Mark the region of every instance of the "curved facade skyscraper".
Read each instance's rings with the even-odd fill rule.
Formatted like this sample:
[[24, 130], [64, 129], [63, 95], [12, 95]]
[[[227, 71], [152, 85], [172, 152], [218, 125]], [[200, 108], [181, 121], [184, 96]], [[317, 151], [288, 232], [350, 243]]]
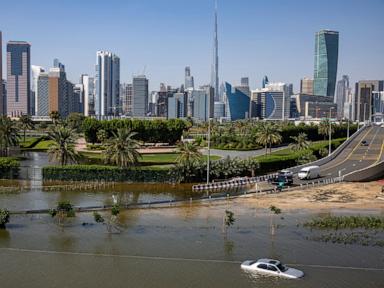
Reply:
[[337, 71], [338, 59], [338, 55], [339, 33], [336, 31], [322, 30], [316, 33], [315, 46], [315, 56], [313, 94], [321, 96], [329, 96], [334, 97], [336, 83]]

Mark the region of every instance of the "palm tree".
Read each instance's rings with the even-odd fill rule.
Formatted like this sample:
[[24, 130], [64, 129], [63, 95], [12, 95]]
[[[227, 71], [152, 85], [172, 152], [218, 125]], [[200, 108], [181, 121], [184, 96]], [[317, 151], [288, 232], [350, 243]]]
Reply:
[[319, 123], [318, 128], [318, 132], [320, 135], [324, 135], [324, 140], [326, 140], [326, 136], [329, 136], [330, 125], [331, 127], [331, 135], [334, 131], [334, 128], [332, 124], [329, 119], [324, 119]]
[[49, 116], [52, 120], [54, 125], [56, 125], [57, 124], [59, 119], [60, 119], [60, 113], [57, 111], [51, 111], [49, 114]]
[[281, 131], [279, 127], [275, 124], [271, 122], [263, 122], [259, 127], [256, 133], [255, 132], [256, 142], [261, 145], [265, 146], [265, 154], [267, 154], [268, 150], [268, 144], [270, 147], [270, 153], [271, 151], [272, 145], [281, 143], [282, 139], [280, 132]]
[[8, 155], [8, 149], [9, 147], [18, 145], [19, 141], [18, 129], [14, 121], [12, 121], [9, 117], [5, 116], [1, 116], [0, 119], [0, 142], [1, 154], [4, 155]]
[[48, 132], [48, 136], [54, 143], [48, 148], [49, 160], [51, 161], [54, 159], [60, 162], [61, 165], [63, 166], [70, 163], [77, 163], [79, 156], [75, 150], [75, 145], [76, 137], [75, 130], [71, 128], [66, 125], [58, 125], [53, 127], [51, 131]]
[[132, 138], [138, 133], [132, 131], [127, 128], [119, 128], [116, 133], [114, 132], [112, 133], [112, 137], [106, 141], [106, 145], [105, 156], [106, 162], [110, 162], [115, 164], [121, 167], [127, 167], [132, 164], [136, 164], [141, 156], [137, 150], [140, 146], [140, 142]]
[[26, 130], [35, 128], [34, 127], [34, 124], [30, 115], [26, 114], [24, 114], [19, 118], [20, 124], [20, 126], [23, 131], [24, 139], [24, 143], [26, 139]]
[[310, 146], [310, 141], [308, 141], [306, 133], [299, 133], [299, 135], [297, 136], [291, 136], [290, 138], [295, 141], [289, 145], [291, 150], [296, 151], [298, 151], [306, 149]]
[[176, 159], [177, 163], [188, 167], [192, 164], [199, 161], [202, 157], [202, 153], [199, 150], [198, 144], [197, 146], [196, 143], [186, 142], [179, 142], [177, 146], [179, 155]]

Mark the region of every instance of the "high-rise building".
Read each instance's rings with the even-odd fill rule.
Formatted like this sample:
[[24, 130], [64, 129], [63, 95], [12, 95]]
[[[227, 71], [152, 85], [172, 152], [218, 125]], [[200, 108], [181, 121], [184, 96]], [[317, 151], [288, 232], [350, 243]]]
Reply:
[[187, 116], [187, 93], [185, 92], [176, 92], [171, 95], [167, 100], [168, 101], [167, 106], [168, 107], [167, 112], [167, 117], [168, 119], [179, 118], [183, 118]]
[[193, 90], [194, 86], [194, 77], [192, 76], [191, 75], [190, 67], [188, 66], [186, 67], [185, 68], [185, 83], [184, 87], [185, 89], [192, 88]]
[[138, 117], [143, 117], [147, 116], [148, 108], [148, 80], [145, 75], [141, 75], [133, 77], [132, 88], [133, 89], [132, 94], [132, 115]]
[[23, 41], [9, 41], [7, 44], [7, 114], [10, 116], [17, 117], [26, 114], [31, 114], [30, 107], [31, 96], [30, 87], [31, 78], [30, 49], [30, 44]]
[[31, 99], [33, 99], [33, 105], [31, 102], [31, 107], [32, 115], [38, 115], [38, 109], [39, 105], [38, 100], [39, 102], [38, 91], [38, 80], [40, 73], [46, 72], [44, 68], [40, 66], [33, 65], [31, 66], [32, 76], [31, 91], [32, 95]]
[[120, 96], [120, 61], [119, 57], [114, 54], [110, 52], [104, 51], [97, 51], [97, 58], [95, 84], [96, 93], [95, 98], [95, 113], [97, 117], [101, 117], [109, 115], [118, 115], [120, 110], [120, 106], [119, 102]]
[[49, 111], [50, 113], [49, 106], [49, 74], [46, 72], [40, 72], [38, 75], [37, 83], [36, 88], [36, 92], [35, 96], [37, 101], [35, 102], [37, 103], [35, 108], [37, 108], [36, 115], [39, 116], [49, 116]]
[[49, 113], [55, 111], [59, 112], [61, 117], [67, 117], [69, 114], [69, 97], [68, 85], [64, 68], [60, 68], [56, 67], [49, 70], [48, 79], [49, 104]]
[[0, 30], [0, 115], [2, 115], [6, 114], [6, 112], [5, 108], [3, 104], [5, 102], [4, 99], [3, 84], [2, 67], [2, 33]]
[[241, 119], [245, 119], [249, 117], [250, 98], [245, 94], [241, 91], [237, 89], [230, 84], [226, 82], [225, 84], [226, 88], [225, 95], [225, 100], [226, 116], [233, 121]]
[[95, 91], [94, 78], [86, 74], [82, 74], [80, 77], [80, 83], [82, 84], [83, 88], [84, 101], [83, 102], [83, 112], [85, 116], [95, 115], [94, 114], [94, 105]]
[[343, 75], [341, 81], [340, 79], [337, 83], [336, 94], [334, 101], [337, 105], [337, 117], [338, 119], [342, 119], [345, 117], [344, 112], [344, 105], [347, 99], [350, 88], [349, 87], [349, 78], [347, 75]]
[[268, 77], [266, 76], [264, 76], [262, 80], [262, 88], [266, 88], [265, 87], [269, 82]]
[[218, 46], [218, 34], [217, 13], [217, 0], [215, 3], [214, 24], [214, 33], [213, 54], [213, 62], [211, 72], [211, 85], [214, 89], [215, 96], [214, 97], [215, 99], [219, 99], [219, 73], [218, 71], [219, 67]]
[[355, 88], [355, 117], [360, 123], [367, 120], [371, 120], [373, 114], [374, 108], [374, 103], [373, 98], [374, 92], [384, 91], [384, 80], [363, 80], [356, 83]]
[[315, 46], [314, 80], [313, 89], [313, 93], [314, 95], [334, 97], [336, 82], [337, 73], [338, 57], [339, 35], [338, 31], [322, 30], [316, 33]]
[[82, 83], [78, 83], [73, 86], [73, 97], [71, 103], [72, 109], [70, 109], [70, 113], [73, 112], [75, 112], [80, 113], [84, 115], [84, 105], [85, 93], [84, 86]]
[[132, 100], [133, 90], [133, 86], [132, 84], [122, 83], [120, 86], [120, 93], [122, 110], [122, 114], [127, 116], [131, 116], [132, 114]]
[[249, 78], [247, 77], [242, 77], [241, 80], [241, 86], [245, 86], [249, 87]]
[[214, 104], [214, 118], [216, 119], [220, 119], [225, 117], [225, 103], [221, 101], [215, 101]]
[[2, 107], [2, 111], [0, 111], [0, 115], [6, 115], [7, 109], [7, 92], [6, 88], [7, 84], [6, 85], [6, 80], [2, 79], [2, 84], [1, 82], [2, 90], [2, 97], [0, 97], [1, 104], [0, 104]]
[[313, 84], [314, 80], [306, 77], [304, 77], [304, 78], [300, 80], [300, 93], [304, 94], [313, 95]]

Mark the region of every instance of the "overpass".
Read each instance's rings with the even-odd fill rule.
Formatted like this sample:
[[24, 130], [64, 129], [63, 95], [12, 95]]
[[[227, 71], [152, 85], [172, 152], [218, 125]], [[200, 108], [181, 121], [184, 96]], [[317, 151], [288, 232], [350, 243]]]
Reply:
[[[375, 125], [365, 127], [356, 133], [329, 156], [309, 164], [299, 166], [289, 169], [296, 174], [301, 168], [312, 165], [319, 165], [321, 173], [321, 178], [315, 181], [333, 178], [340, 177], [347, 181], [356, 181], [371, 180], [384, 176], [384, 170], [380, 170], [380, 168], [372, 169], [366, 171], [368, 167], [373, 167], [384, 161], [384, 155], [383, 151], [384, 147], [384, 127]], [[296, 184], [302, 184], [313, 181], [315, 180], [301, 180], [295, 177], [294, 182]], [[361, 143], [365, 141], [365, 146]]]

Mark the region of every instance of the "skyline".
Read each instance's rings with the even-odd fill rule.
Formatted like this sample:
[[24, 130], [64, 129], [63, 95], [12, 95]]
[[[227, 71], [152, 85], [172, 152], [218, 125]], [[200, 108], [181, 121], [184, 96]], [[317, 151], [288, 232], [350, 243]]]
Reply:
[[[134, 0], [127, 3], [120, 1], [112, 1], [114, 8], [106, 7], [98, 7], [97, 3], [84, 1], [76, 6], [74, 1], [68, 1], [64, 4], [44, 1], [37, 7], [26, 1], [15, 3], [4, 3], [5, 12], [0, 28], [3, 33], [3, 52], [8, 41], [13, 40], [27, 41], [31, 44], [31, 64], [50, 68], [55, 57], [65, 64], [69, 80], [78, 83], [81, 74], [95, 75], [96, 50], [108, 50], [121, 58], [121, 82], [132, 83], [132, 74], [142, 74], [143, 70], [149, 79], [150, 90], [158, 90], [160, 82], [177, 87], [183, 83], [185, 66], [190, 66], [197, 86], [209, 83], [211, 78], [213, 26], [214, 28], [214, 1], [196, 1], [192, 3], [169, 0], [159, 2]], [[300, 79], [306, 76], [313, 77], [315, 33], [323, 28], [340, 31], [340, 46], [337, 81], [344, 74], [350, 75], [351, 83], [364, 79], [383, 79], [384, 58], [382, 55], [384, 40], [376, 39], [384, 22], [380, 17], [380, 9], [384, 8], [384, 2], [375, 0], [370, 1], [370, 15], [360, 14], [359, 1], [340, 1], [330, 6], [327, 1], [315, 9], [313, 4], [299, 0], [286, 3], [277, 0], [270, 3], [247, 1], [233, 3], [229, 1], [218, 1], [219, 71], [220, 84], [226, 81], [234, 85], [240, 84], [240, 77], [249, 76], [251, 88], [261, 87], [262, 76], [267, 75], [271, 82], [294, 83], [294, 91], [298, 92]], [[100, 15], [112, 15], [105, 24], [96, 21]], [[59, 35], [58, 41], [51, 35]], [[275, 17], [268, 22], [270, 15]], [[24, 7], [22, 12], [17, 6]], [[58, 17], [53, 11], [60, 12]], [[3, 64], [3, 75], [6, 72]], [[74, 10], [78, 16], [74, 18]], [[141, 17], [136, 16], [138, 10]], [[259, 11], [266, 11], [265, 15]]]

